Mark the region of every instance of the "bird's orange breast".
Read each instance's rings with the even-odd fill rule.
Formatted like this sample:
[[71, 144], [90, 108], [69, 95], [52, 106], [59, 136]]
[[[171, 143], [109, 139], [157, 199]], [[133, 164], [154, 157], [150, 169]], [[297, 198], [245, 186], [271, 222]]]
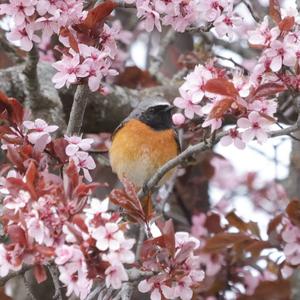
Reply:
[[[125, 177], [134, 183], [138, 187], [142, 187], [145, 182], [156, 172], [158, 168], [177, 155], [179, 151], [175, 136], [175, 132], [171, 129], [157, 131], [153, 129], [139, 120], [133, 119], [124, 124], [116, 133], [113, 139], [110, 151], [110, 161], [113, 171], [118, 174], [119, 179]], [[171, 174], [170, 172], [163, 178], [161, 183], [167, 179]]]

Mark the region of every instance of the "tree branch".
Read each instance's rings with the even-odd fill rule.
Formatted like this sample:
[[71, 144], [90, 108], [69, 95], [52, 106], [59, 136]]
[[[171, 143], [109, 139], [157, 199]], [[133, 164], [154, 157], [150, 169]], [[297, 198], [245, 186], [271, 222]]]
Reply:
[[56, 265], [50, 265], [49, 264], [48, 269], [52, 278], [53, 284], [55, 289], [55, 293], [52, 299], [63, 300], [63, 298], [60, 283], [58, 277], [59, 277], [59, 273], [58, 269]]
[[85, 111], [87, 104], [87, 98], [89, 93], [89, 89], [87, 85], [78, 85], [74, 96], [74, 100], [71, 111], [67, 129], [67, 135], [80, 134], [81, 128], [83, 123], [83, 119]]
[[151, 57], [149, 70], [150, 74], [154, 76], [159, 77], [158, 75], [160, 67], [163, 61], [163, 57], [165, 53], [168, 46], [174, 41], [176, 34], [176, 33], [171, 27], [166, 33], [161, 40], [161, 44], [160, 42], [158, 53], [154, 56]]
[[39, 83], [37, 72], [37, 67], [39, 59], [39, 54], [36, 45], [34, 44], [32, 49], [28, 54], [24, 70], [23, 69], [23, 73], [25, 76], [25, 83], [27, 94], [27, 99], [26, 103], [28, 107], [32, 110], [34, 110], [41, 100], [40, 84]]
[[31, 269], [32, 266], [23, 266], [21, 270], [15, 272], [11, 272], [7, 275], [1, 278], [0, 279], [0, 287], [3, 287], [6, 283], [8, 281], [11, 279], [21, 275], [22, 275], [26, 274], [24, 273]]
[[[160, 168], [158, 170], [145, 184], [143, 188], [138, 192], [138, 197], [141, 199], [147, 195], [151, 191], [155, 188], [161, 179], [163, 178], [166, 173], [175, 167], [185, 162], [186, 159], [193, 156], [193, 155], [203, 151], [211, 148], [215, 144], [224, 136], [228, 134], [228, 132], [222, 132], [217, 134], [213, 141], [206, 141], [190, 146], [176, 157], [166, 163]], [[284, 129], [268, 132], [269, 137], [273, 137], [292, 134], [291, 133], [299, 130], [300, 126], [300, 120], [298, 120], [297, 123]]]

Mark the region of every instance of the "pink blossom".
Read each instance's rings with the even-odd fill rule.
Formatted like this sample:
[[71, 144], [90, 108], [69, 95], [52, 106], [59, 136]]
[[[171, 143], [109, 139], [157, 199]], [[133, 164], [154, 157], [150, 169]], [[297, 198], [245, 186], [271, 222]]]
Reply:
[[149, 32], [153, 31], [154, 27], [155, 26], [160, 33], [161, 31], [160, 17], [159, 13], [152, 8], [149, 0], [147, 1], [143, 1], [140, 6], [139, 4], [137, 7], [137, 17], [139, 18], [143, 18], [143, 25], [146, 31]]
[[179, 90], [182, 96], [186, 98], [187, 91], [190, 96], [193, 104], [197, 104], [201, 102], [201, 101], [205, 95], [204, 87], [206, 83], [208, 80], [213, 78], [213, 76], [212, 72], [202, 65], [197, 65], [194, 70], [194, 71], [187, 75], [185, 79], [185, 83], [183, 84]]
[[211, 132], [213, 132], [218, 129], [222, 126], [222, 119], [218, 118], [219, 119], [213, 118], [209, 119], [207, 119], [203, 122], [202, 126], [203, 128], [211, 126]]
[[182, 125], [184, 123], [185, 119], [184, 115], [181, 113], [176, 113], [172, 115], [172, 120], [175, 125], [178, 126]]
[[279, 28], [277, 27], [270, 29], [269, 26], [268, 16], [265, 16], [263, 21], [260, 25], [259, 27], [254, 30], [248, 31], [248, 36], [249, 36], [248, 40], [250, 44], [257, 45], [262, 45], [267, 46], [279, 36], [280, 32]]
[[114, 289], [120, 289], [122, 285], [122, 281], [127, 281], [128, 279], [128, 275], [123, 265], [121, 264], [114, 264], [110, 266], [105, 270], [105, 276], [106, 274], [105, 281], [106, 286], [108, 289], [111, 285]]
[[194, 249], [198, 248], [200, 245], [200, 241], [196, 238], [192, 236], [187, 232], [176, 232], [175, 235], [175, 243], [176, 247], [180, 248], [184, 246], [183, 245], [187, 243], [192, 242], [194, 243]]
[[176, 1], [170, 2], [173, 4], [171, 5], [167, 5], [164, 12], [166, 14], [163, 18], [162, 21], [164, 25], [171, 25], [174, 29], [175, 30], [179, 32], [184, 32], [188, 26], [192, 25], [197, 19], [198, 15], [197, 13], [198, 7], [194, 0], [190, 0], [192, 1]]
[[205, 268], [205, 274], [208, 276], [213, 276], [217, 274], [220, 270], [224, 261], [223, 255], [215, 253], [211, 254], [202, 253], [202, 254], [198, 256], [199, 261]]
[[22, 265], [16, 265], [14, 262], [14, 255], [15, 255], [12, 251], [12, 253], [9, 252], [5, 249], [3, 244], [0, 244], [0, 277], [2, 277], [6, 276], [9, 272], [10, 270], [13, 271], [17, 271], [21, 269]]
[[14, 210], [14, 213], [16, 213], [21, 209], [25, 207], [30, 200], [31, 198], [30, 194], [26, 191], [22, 190], [20, 190], [16, 196], [12, 196], [10, 195], [8, 196], [3, 200], [5, 208], [9, 209]]
[[91, 91], [94, 92], [100, 89], [101, 80], [105, 77], [110, 76], [115, 76], [119, 73], [115, 70], [110, 68], [111, 66], [111, 61], [107, 59], [105, 59], [94, 61], [88, 59], [86, 60], [85, 60], [83, 64], [86, 68], [87, 72], [86, 76], [88, 77], [88, 85]]
[[249, 109], [268, 115], [272, 117], [276, 113], [278, 104], [274, 101], [276, 100], [255, 100], [255, 101], [249, 104]]
[[25, 26], [21, 25], [23, 26], [13, 28], [11, 32], [7, 33], [6, 36], [9, 41], [14, 42], [18, 41], [20, 44], [20, 48], [25, 51], [29, 51], [31, 50], [33, 46], [33, 42], [39, 42], [40, 38], [36, 35], [34, 33], [32, 26], [28, 25]]
[[196, 114], [202, 117], [202, 111], [200, 106], [196, 104], [193, 103], [192, 100], [191, 94], [183, 90], [180, 90], [181, 97], [179, 97], [175, 98], [174, 103], [175, 106], [184, 110], [184, 114], [187, 118], [192, 119], [193, 119], [195, 113]]
[[200, 214], [193, 215], [192, 220], [193, 226], [192, 224], [191, 232], [195, 237], [199, 238], [207, 235], [207, 230], [205, 226], [206, 218], [206, 214], [202, 213], [198, 213]]
[[92, 285], [93, 282], [87, 278], [87, 272], [86, 267], [81, 268], [73, 272], [69, 272], [68, 268], [63, 267], [59, 267], [60, 274], [59, 279], [62, 283], [64, 283], [67, 289], [66, 296], [68, 297], [73, 293], [81, 299], [84, 300], [90, 292]]
[[74, 56], [69, 56], [63, 55], [62, 59], [61, 60], [54, 63], [53, 66], [58, 72], [53, 76], [52, 81], [55, 85], [55, 87], [59, 89], [65, 85], [68, 87], [72, 84], [76, 83], [78, 78], [86, 77], [88, 73], [87, 67], [83, 65], [80, 64], [80, 58], [79, 54], [74, 54]]
[[290, 223], [286, 225], [282, 233], [282, 237], [286, 244], [283, 251], [286, 257], [287, 262], [292, 265], [299, 265], [300, 263], [300, 249], [299, 245], [300, 235], [300, 229]]
[[120, 248], [113, 252], [108, 253], [108, 255], [104, 258], [108, 261], [114, 261], [114, 262], [118, 261], [122, 263], [126, 263], [130, 264], [134, 263], [135, 257], [134, 253], [131, 250], [135, 242], [135, 240], [133, 239], [123, 239], [120, 244]]
[[47, 246], [52, 246], [53, 244], [53, 240], [50, 236], [50, 232], [48, 228], [45, 225], [43, 221], [39, 220], [38, 216], [36, 217], [32, 217], [26, 220], [26, 223], [28, 231], [27, 231], [29, 236], [34, 239], [37, 243], [41, 244], [45, 244]]
[[266, 130], [271, 124], [271, 122], [262, 116], [257, 112], [254, 111], [249, 114], [248, 118], [240, 118], [237, 122], [237, 123], [240, 128], [244, 128], [246, 129], [242, 134], [242, 138], [244, 142], [248, 142], [256, 138], [260, 144], [264, 142], [268, 139], [268, 134], [267, 136]]
[[174, 289], [161, 282], [158, 280], [142, 280], [138, 285], [138, 290], [142, 293], [146, 293], [151, 291], [150, 299], [153, 300], [161, 300], [162, 296], [160, 295], [162, 295], [167, 299], [173, 299], [174, 297]]
[[103, 29], [101, 33], [99, 38], [99, 42], [101, 46], [102, 52], [104, 52], [110, 56], [112, 58], [116, 57], [117, 52], [116, 37], [118, 37], [121, 29], [120, 24], [116, 23], [113, 23], [113, 25], [111, 28], [106, 24], [104, 24]]
[[176, 283], [174, 290], [174, 296], [179, 298], [183, 300], [188, 300], [192, 299], [193, 293], [193, 292], [191, 288], [192, 280], [188, 277], [183, 277], [177, 282]]
[[51, 142], [51, 137], [49, 133], [51, 133], [57, 130], [59, 126], [53, 125], [48, 125], [44, 120], [40, 119], [36, 119], [34, 122], [30, 121], [24, 121], [23, 123], [24, 127], [28, 129], [31, 132], [27, 135], [30, 143], [35, 144], [42, 136], [46, 135], [47, 137], [47, 144]]
[[213, 166], [215, 170], [214, 175], [212, 179], [212, 184], [221, 189], [226, 190], [231, 190], [235, 188], [236, 188], [239, 183], [239, 179], [237, 175], [236, 174], [234, 167], [233, 168], [232, 164], [227, 160], [216, 156], [212, 158], [210, 162], [212, 166]]
[[33, 15], [35, 11], [35, 7], [33, 6], [37, 3], [36, 2], [35, 0], [10, 0], [8, 4], [4, 4], [5, 6], [5, 13], [13, 17], [14, 21], [15, 22], [17, 26], [22, 25], [25, 21], [26, 18]]
[[124, 238], [123, 232], [119, 230], [119, 226], [117, 224], [113, 223], [107, 223], [103, 226], [101, 226], [97, 228], [92, 232], [92, 236], [96, 241], [96, 246], [99, 250], [104, 251], [108, 249], [115, 251], [119, 249]]
[[271, 61], [270, 67], [273, 72], [277, 72], [281, 69], [282, 65], [288, 66], [290, 67], [294, 67], [296, 63], [296, 58], [295, 51], [291, 46], [287, 44], [287, 45], [282, 42], [278, 40], [276, 40], [271, 43], [270, 48], [265, 51], [265, 55], [272, 60]]
[[92, 170], [96, 168], [96, 166], [95, 162], [91, 156], [86, 152], [81, 151], [77, 151], [74, 156], [73, 155], [71, 159], [74, 161], [75, 164], [78, 168], [83, 170], [84, 176], [88, 181], [92, 181], [91, 174], [90, 176], [89, 170]]
[[253, 295], [255, 291], [255, 290], [259, 283], [261, 278], [260, 278], [257, 276], [255, 276], [248, 271], [244, 271], [243, 273], [244, 283], [247, 295]]
[[67, 262], [72, 258], [74, 252], [74, 248], [71, 246], [66, 245], [62, 245], [56, 249], [56, 256], [55, 263], [59, 265], [63, 265]]
[[72, 156], [81, 149], [81, 150], [86, 151], [90, 150], [91, 146], [92, 142], [93, 144], [93, 139], [90, 138], [84, 139], [78, 136], [72, 136], [70, 137], [66, 135], [64, 137], [67, 142], [69, 143], [65, 150], [67, 155], [70, 156]]
[[225, 7], [228, 7], [228, 1], [226, 0], [200, 0], [200, 2], [199, 4], [201, 8], [202, 14], [201, 14], [204, 19], [209, 22], [212, 22], [216, 20], [221, 14]]
[[243, 149], [245, 148], [245, 144], [242, 139], [241, 135], [236, 128], [232, 128], [234, 129], [230, 129], [229, 134], [221, 138], [220, 143], [224, 146], [228, 146], [232, 144], [233, 143], [237, 148], [242, 150]]
[[54, 17], [50, 17], [48, 18], [44, 17], [40, 17], [35, 21], [38, 27], [38, 28], [42, 30], [42, 40], [46, 40], [50, 38], [53, 33], [54, 33], [58, 34], [60, 26], [59, 25], [57, 22], [57, 19]]
[[234, 15], [232, 11], [228, 11], [228, 12], [221, 15], [213, 22], [217, 35], [221, 38], [225, 37], [225, 36], [230, 40], [232, 40], [234, 32], [234, 29], [241, 25], [242, 21], [243, 20], [239, 17]]
[[90, 207], [89, 208], [85, 208], [84, 211], [86, 215], [87, 220], [90, 221], [96, 216], [100, 214], [105, 213], [108, 209], [109, 201], [108, 203], [108, 198], [107, 198], [102, 201], [96, 198], [92, 198], [90, 203]]

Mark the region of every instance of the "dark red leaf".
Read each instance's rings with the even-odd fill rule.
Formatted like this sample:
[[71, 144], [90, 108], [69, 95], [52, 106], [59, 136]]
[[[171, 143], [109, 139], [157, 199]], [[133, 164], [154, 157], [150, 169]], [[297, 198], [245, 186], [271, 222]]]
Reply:
[[69, 41], [71, 48], [77, 52], [78, 54], [79, 52], [79, 48], [78, 43], [74, 36], [70, 31], [68, 28], [64, 27], [63, 26], [60, 30], [60, 35], [64, 37], [67, 37]]
[[108, 0], [98, 5], [94, 8], [89, 11], [86, 18], [85, 19], [81, 25], [84, 27], [93, 30], [96, 26], [96, 25], [103, 21], [106, 17], [110, 15], [113, 10], [117, 7], [117, 4], [112, 1]]
[[37, 251], [39, 252], [44, 256], [52, 257], [55, 253], [55, 249], [51, 247], [48, 247], [41, 245], [36, 244], [34, 247], [36, 250]]
[[292, 200], [288, 205], [286, 209], [286, 211], [289, 217], [294, 224], [300, 226], [300, 201], [296, 200]]
[[33, 148], [34, 155], [39, 156], [45, 149], [48, 143], [48, 139], [49, 135], [46, 133], [40, 137], [36, 142]]
[[295, 23], [295, 18], [292, 16], [288, 16], [286, 17], [280, 22], [278, 26], [281, 31], [286, 31], [286, 32], [290, 31], [293, 27]]
[[212, 79], [208, 80], [204, 87], [204, 90], [208, 92], [217, 94], [221, 95], [236, 98], [234, 97], [238, 96], [238, 92], [235, 87], [233, 83], [224, 78], [215, 78], [217, 79]]
[[32, 161], [30, 161], [30, 162], [25, 175], [26, 181], [26, 183], [31, 185], [34, 186], [34, 182], [37, 174], [37, 170], [34, 162]]
[[217, 119], [222, 118], [227, 111], [231, 106], [233, 104], [234, 100], [233, 98], [226, 98], [219, 101], [218, 102], [213, 108], [210, 113], [209, 116], [210, 119]]
[[58, 157], [61, 162], [64, 163], [67, 161], [68, 161], [68, 157], [66, 154], [65, 150], [68, 144], [68, 142], [63, 138], [60, 138], [56, 139], [50, 144], [53, 149], [54, 154]]
[[76, 224], [83, 232], [88, 232], [88, 229], [84, 221], [80, 215], [78, 214], [77, 214], [73, 216], [72, 219], [72, 223]]
[[68, 167], [66, 169], [66, 173], [70, 181], [70, 185], [69, 187], [71, 190], [72, 191], [78, 186], [79, 182], [79, 174], [76, 166], [74, 162], [71, 160], [69, 163]]
[[141, 253], [141, 257], [144, 261], [145, 260], [150, 257], [154, 257], [152, 256], [155, 255], [157, 251], [157, 247], [161, 247], [162, 248], [165, 246], [164, 241], [164, 237], [162, 236], [157, 237], [152, 239], [145, 240], [142, 246]]
[[286, 90], [285, 86], [281, 84], [275, 83], [267, 83], [260, 85], [254, 92], [252, 96], [256, 98], [271, 96], [272, 96], [285, 90]]
[[217, 252], [222, 251], [229, 247], [231, 247], [236, 243], [240, 243], [244, 241], [250, 240], [249, 236], [246, 235], [242, 233], [233, 233], [223, 232], [225, 233], [220, 233], [207, 240], [207, 241], [202, 251], [207, 252]]
[[225, 230], [221, 227], [221, 222], [220, 215], [218, 214], [212, 213], [208, 215], [205, 221], [205, 226], [209, 232], [214, 233], [219, 233]]
[[[23, 107], [17, 100], [13, 98], [8, 98], [1, 90], [0, 93], [0, 112], [1, 118], [5, 118], [6, 119], [11, 123], [17, 125], [21, 125], [23, 121], [24, 112]], [[6, 117], [3, 116], [7, 115], [6, 116]]]
[[151, 87], [159, 85], [157, 81], [147, 70], [143, 70], [135, 66], [130, 66], [125, 68], [123, 72], [118, 75], [116, 79], [118, 85], [127, 87], [133, 89], [137, 89]]
[[286, 280], [280, 279], [279, 280], [271, 281], [261, 281], [255, 290], [254, 294], [252, 295], [242, 295], [238, 297], [238, 300], [264, 300], [268, 299], [277, 300], [286, 300], [291, 299], [291, 291], [290, 280]]
[[9, 238], [10, 242], [13, 243], [17, 243], [21, 245], [21, 246], [25, 246], [27, 243], [27, 241], [26, 236], [24, 231], [20, 226], [16, 225], [9, 225], [7, 231]]
[[175, 232], [173, 222], [170, 218], [170, 220], [166, 221], [162, 232], [164, 237], [165, 247], [170, 251], [171, 255], [174, 255], [175, 251]]
[[21, 171], [24, 171], [25, 169], [24, 165], [23, 164], [23, 160], [18, 151], [13, 147], [9, 145], [7, 147], [7, 157], [11, 162], [14, 165]]
[[175, 259], [176, 263], [181, 264], [189, 257], [191, 253], [194, 249], [195, 245], [193, 242], [189, 242], [184, 244], [178, 253], [177, 255], [176, 253], [176, 257]]

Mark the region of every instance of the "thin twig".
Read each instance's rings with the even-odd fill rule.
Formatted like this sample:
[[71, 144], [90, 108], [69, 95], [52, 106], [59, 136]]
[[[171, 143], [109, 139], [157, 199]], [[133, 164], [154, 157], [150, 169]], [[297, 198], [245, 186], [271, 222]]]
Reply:
[[143, 242], [145, 238], [145, 229], [143, 225], [140, 225], [139, 228], [139, 234], [137, 242], [136, 253], [136, 260], [138, 260], [140, 256], [141, 249], [143, 244]]
[[242, 71], [243, 69], [244, 74], [247, 75], [249, 74], [249, 71], [242, 65], [238, 63], [231, 58], [229, 58], [216, 54], [215, 53], [215, 57], [216, 57], [222, 60], [226, 60], [232, 63], [236, 66], [240, 68]]
[[260, 22], [260, 18], [257, 16], [252, 7], [250, 3], [249, 4], [247, 0], [241, 0], [241, 4], [242, 2], [247, 8], [255, 21], [258, 23]]
[[[138, 192], [138, 197], [141, 199], [151, 191], [152, 191], [166, 173], [175, 167], [183, 163], [187, 158], [191, 157], [195, 154], [211, 148], [215, 144], [224, 136], [228, 134], [228, 132], [222, 132], [217, 134], [213, 142], [209, 141], [209, 142], [204, 141], [194, 145], [189, 146], [186, 150], [179, 154], [178, 156], [164, 164], [145, 184], [143, 188]], [[280, 130], [272, 131], [268, 133], [269, 137], [273, 137], [292, 134], [291, 133], [299, 130], [300, 126], [300, 120], [296, 124]]]
[[86, 108], [89, 90], [88, 86], [86, 85], [78, 85], [74, 96], [74, 99], [71, 111], [67, 129], [67, 135], [80, 134], [80, 132], [83, 122], [84, 113]]

